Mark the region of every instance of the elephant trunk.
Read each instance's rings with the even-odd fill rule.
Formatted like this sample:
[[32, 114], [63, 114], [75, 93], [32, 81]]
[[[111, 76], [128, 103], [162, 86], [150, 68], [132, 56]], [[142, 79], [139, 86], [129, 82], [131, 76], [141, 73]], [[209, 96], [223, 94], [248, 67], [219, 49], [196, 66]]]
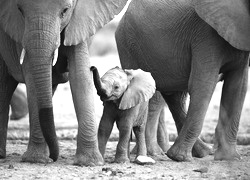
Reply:
[[[48, 145], [50, 152], [50, 158], [56, 161], [58, 157], [59, 153], [59, 149], [55, 129], [53, 112], [52, 97], [52, 68], [50, 63], [48, 64], [44, 63], [40, 63], [38, 62], [48, 61], [43, 58], [37, 58], [37, 60], [34, 56], [31, 60], [32, 61], [37, 61], [37, 64], [32, 67], [31, 68], [31, 73], [32, 73], [31, 77], [33, 82], [30, 84], [34, 84], [35, 95], [37, 98], [37, 103], [39, 118], [40, 127], [46, 142]], [[51, 57], [46, 57], [49, 58], [51, 61]]]
[[36, 97], [36, 101], [38, 110], [38, 116], [41, 129], [44, 138], [49, 148], [50, 154], [50, 158], [55, 162], [58, 158], [59, 154], [59, 150], [57, 138], [55, 130], [53, 111], [52, 98], [52, 61], [58, 47], [58, 41], [54, 38], [58, 36], [54, 30], [48, 31], [41, 30], [43, 25], [47, 25], [45, 23], [36, 25], [37, 29], [31, 29], [29, 33], [25, 33], [23, 46], [26, 52], [23, 64], [23, 69], [27, 70], [25, 74], [25, 80], [27, 85], [28, 82], [27, 90], [30, 96]]
[[97, 94], [101, 97], [105, 97], [107, 96], [106, 91], [102, 82], [100, 78], [99, 73], [96, 67], [94, 65], [93, 67], [92, 65], [91, 70], [93, 73], [93, 78], [95, 87], [97, 91]]

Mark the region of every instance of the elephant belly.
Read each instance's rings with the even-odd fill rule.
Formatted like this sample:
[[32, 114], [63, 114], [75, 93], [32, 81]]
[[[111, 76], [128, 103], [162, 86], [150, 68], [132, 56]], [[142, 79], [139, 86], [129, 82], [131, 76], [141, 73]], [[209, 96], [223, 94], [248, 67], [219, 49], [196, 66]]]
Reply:
[[[142, 52], [141, 57], [136, 59], [140, 68], [151, 73], [156, 82], [157, 90], [162, 91], [186, 91], [188, 87], [188, 82], [190, 74], [191, 68], [191, 54], [190, 49], [187, 44], [179, 43], [181, 44], [175, 44], [173, 40], [163, 38], [153, 39], [149, 38], [145, 38], [142, 43], [138, 42]], [[157, 39], [156, 43], [153, 41]], [[144, 44], [144, 46], [141, 45]]]
[[[190, 73], [192, 53], [191, 52], [191, 43], [190, 38], [196, 25], [195, 21], [193, 22], [197, 15], [195, 15], [194, 10], [190, 8], [188, 1], [183, 1], [176, 3], [176, 1], [155, 1], [144, 0], [140, 1], [133, 1], [128, 10], [128, 12], [122, 20], [119, 26], [117, 35], [121, 37], [126, 37], [126, 42], [121, 49], [126, 48], [130, 51], [128, 55], [120, 51], [121, 57], [121, 63], [125, 65], [127, 69], [130, 66], [138, 67], [145, 71], [151, 72], [156, 82], [157, 90], [162, 91], [186, 91], [188, 87], [188, 81]], [[151, 4], [150, 13], [147, 8], [138, 12], [139, 7], [144, 8], [143, 3], [145, 3], [150, 6]], [[165, 5], [170, 3], [171, 3], [171, 6]], [[162, 7], [167, 7], [163, 11]], [[117, 38], [122, 42], [122, 38]], [[186, 23], [182, 23], [184, 19]], [[182, 9], [176, 7], [178, 6]]]
[[158, 68], [161, 70], [157, 71], [151, 71], [151, 73], [156, 82], [156, 87], [158, 91], [163, 92], [167, 92], [165, 93], [176, 91], [187, 91], [188, 87], [188, 84], [189, 74], [185, 72], [178, 71], [178, 69], [172, 69], [167, 67], [165, 68]]

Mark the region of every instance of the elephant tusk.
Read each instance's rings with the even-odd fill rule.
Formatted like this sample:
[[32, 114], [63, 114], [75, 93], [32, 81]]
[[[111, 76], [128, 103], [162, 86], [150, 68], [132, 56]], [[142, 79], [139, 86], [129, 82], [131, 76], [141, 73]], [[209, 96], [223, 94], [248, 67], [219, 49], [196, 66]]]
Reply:
[[54, 53], [53, 62], [53, 67], [56, 63], [58, 58], [58, 48], [57, 48]]
[[27, 51], [23, 48], [21, 54], [20, 59], [20, 63], [22, 66], [23, 63], [26, 52]]

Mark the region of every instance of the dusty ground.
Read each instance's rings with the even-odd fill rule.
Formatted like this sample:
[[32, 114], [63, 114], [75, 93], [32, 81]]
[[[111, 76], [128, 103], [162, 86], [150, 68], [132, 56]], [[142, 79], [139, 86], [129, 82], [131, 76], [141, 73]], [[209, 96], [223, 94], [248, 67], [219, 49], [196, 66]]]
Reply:
[[[249, 91], [242, 114], [238, 138], [238, 144], [247, 144], [244, 146], [238, 146], [240, 152], [242, 156], [242, 160], [229, 162], [223, 161], [214, 161], [212, 156], [201, 159], [195, 159], [191, 162], [175, 162], [165, 157], [160, 158], [155, 158], [157, 164], [143, 166], [137, 165], [132, 162], [135, 157], [131, 156], [131, 163], [125, 164], [118, 164], [112, 163], [114, 157], [118, 134], [117, 129], [114, 129], [111, 138], [113, 141], [109, 142], [105, 158], [106, 164], [100, 167], [80, 167], [72, 165], [76, 147], [77, 122], [73, 106], [69, 85], [67, 84], [59, 87], [54, 99], [54, 110], [57, 133], [59, 138], [60, 152], [60, 156], [57, 162], [49, 164], [33, 164], [20, 162], [21, 156], [25, 151], [27, 146], [27, 140], [29, 136], [29, 127], [28, 116], [18, 121], [10, 121], [9, 126], [7, 148], [7, 158], [0, 161], [0, 179], [61, 179], [151, 179], [250, 179], [250, 125], [249, 121], [250, 113]], [[212, 99], [204, 124], [202, 132], [202, 138], [207, 142], [212, 143], [213, 139], [214, 130], [216, 126], [217, 122], [221, 84], [219, 84]], [[170, 139], [174, 140], [176, 136], [175, 126], [170, 113], [166, 115], [169, 124], [168, 128], [170, 135]], [[95, 96], [97, 126], [102, 112], [102, 104], [97, 96]], [[109, 56], [105, 58], [110, 58], [110, 66], [112, 66], [117, 62], [113, 56]], [[93, 61], [100, 65], [105, 62], [93, 58]], [[203, 174], [194, 170], [205, 169]]]
[[240, 146], [239, 149], [243, 158], [239, 161], [225, 162], [227, 161], [214, 161], [212, 155], [202, 159], [195, 159], [191, 162], [175, 162], [167, 158], [158, 158], [156, 164], [152, 165], [145, 165], [143, 166], [135, 164], [132, 162], [135, 157], [131, 156], [131, 163], [121, 164], [112, 163], [115, 152], [116, 142], [109, 142], [107, 148], [105, 161], [107, 162], [104, 166], [94, 167], [83, 167], [73, 166], [72, 164], [76, 146], [75, 141], [60, 141], [60, 157], [57, 162], [44, 165], [45, 164], [33, 164], [20, 162], [21, 154], [26, 150], [27, 141], [13, 140], [8, 142], [8, 156], [5, 160], [0, 160], [0, 179], [26, 179], [24, 180], [33, 179], [96, 179], [163, 179], [223, 179], [250, 179], [250, 146]]
[[[133, 163], [123, 164], [119, 164], [111, 163], [114, 157], [118, 134], [117, 129], [114, 129], [111, 139], [114, 141], [108, 143], [108, 146], [105, 160], [106, 164], [100, 167], [80, 167], [72, 165], [76, 147], [77, 122], [70, 92], [69, 84], [60, 85], [53, 99], [54, 109], [55, 121], [60, 148], [60, 157], [57, 162], [49, 164], [32, 164], [20, 162], [22, 154], [25, 152], [29, 135], [29, 127], [28, 116], [18, 121], [10, 121], [9, 126], [7, 148], [7, 158], [0, 161], [0, 179], [78, 179], [203, 179], [250, 179], [250, 125], [249, 121], [250, 113], [250, 93], [248, 91], [241, 118], [238, 136], [238, 143], [246, 146], [238, 146], [240, 152], [242, 156], [242, 160], [229, 162], [221, 161], [214, 161], [212, 156], [201, 159], [195, 159], [191, 162], [187, 162], [177, 163], [165, 157], [154, 159], [157, 161], [155, 165], [149, 165], [141, 166]], [[102, 74], [111, 68], [119, 64], [118, 57], [116, 52], [113, 32], [115, 26], [111, 26], [111, 31], [105, 29], [96, 36], [96, 44], [100, 44], [100, 42], [105, 42], [103, 47], [92, 48], [91, 53], [96, 56], [91, 58], [92, 64], [97, 66]], [[207, 142], [212, 143], [214, 131], [217, 123], [220, 97], [222, 83], [219, 83], [216, 89], [210, 104], [205, 120], [201, 136]], [[168, 130], [170, 135], [170, 139], [174, 140], [176, 136], [176, 129], [170, 113], [166, 115], [168, 122]], [[97, 95], [95, 97], [97, 125], [102, 113], [102, 103]], [[204, 173], [193, 171], [203, 169], [204, 169]], [[114, 54], [106, 54], [109, 50]], [[131, 162], [135, 158], [131, 155]], [[105, 36], [105, 40], [100, 40], [104, 38]], [[101, 57], [98, 55], [105, 55]]]

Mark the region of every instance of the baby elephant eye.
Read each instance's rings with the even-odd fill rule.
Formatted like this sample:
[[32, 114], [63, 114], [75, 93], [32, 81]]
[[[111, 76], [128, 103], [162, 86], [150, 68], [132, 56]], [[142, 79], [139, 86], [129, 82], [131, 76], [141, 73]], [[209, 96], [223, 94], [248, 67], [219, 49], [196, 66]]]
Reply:
[[114, 87], [115, 90], [119, 89], [119, 87], [120, 86], [116, 85]]

